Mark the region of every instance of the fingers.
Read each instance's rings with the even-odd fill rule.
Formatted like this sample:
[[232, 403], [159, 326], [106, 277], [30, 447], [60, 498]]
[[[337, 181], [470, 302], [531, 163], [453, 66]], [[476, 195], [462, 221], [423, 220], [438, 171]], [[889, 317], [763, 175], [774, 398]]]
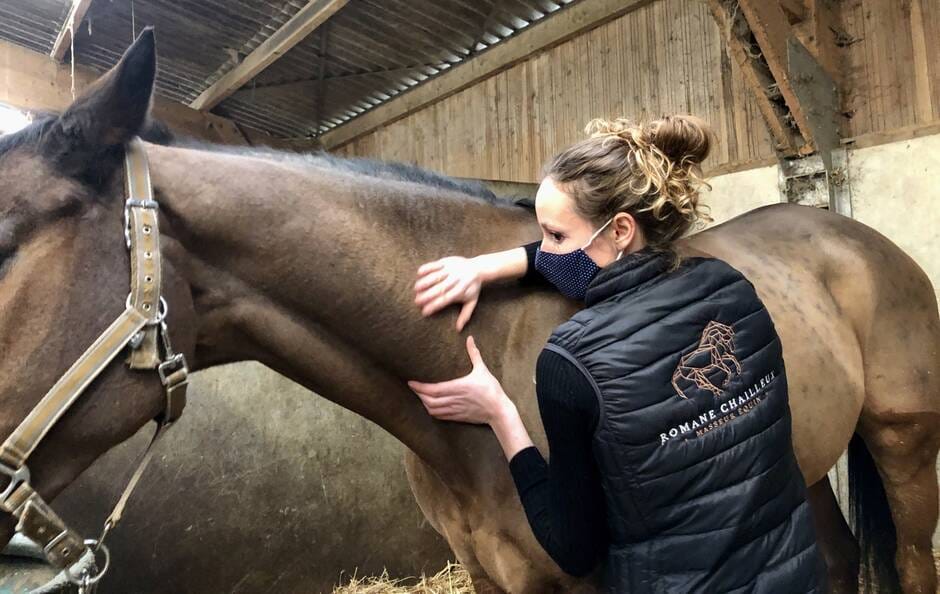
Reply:
[[418, 292], [422, 291], [438, 283], [446, 277], [446, 271], [440, 270], [435, 272], [431, 272], [422, 277], [417, 280], [414, 286], [414, 290]]
[[407, 383], [410, 389], [419, 395], [423, 395], [435, 397], [446, 397], [464, 393], [465, 391], [465, 377], [438, 383], [426, 383], [414, 381], [408, 381]]
[[435, 418], [446, 421], [453, 420], [459, 420], [464, 413], [464, 409], [459, 397], [435, 397], [416, 391], [416, 392], [427, 412]]
[[463, 290], [462, 286], [458, 284], [459, 278], [444, 287], [448, 290], [423, 308], [422, 313], [424, 316], [428, 316], [444, 308], [454, 302], [459, 300], [460, 295]]
[[467, 350], [474, 368], [481, 367], [486, 367], [480, 352], [476, 345], [473, 337], [469, 335], [466, 342]]
[[[454, 287], [461, 280], [458, 278], [447, 278], [442, 272], [442, 278], [434, 285], [426, 289], [416, 297], [415, 302], [419, 307], [425, 306], [430, 302], [436, 299], [440, 300], [444, 298], [446, 292]], [[435, 305], [431, 312], [423, 311], [423, 315], [430, 315], [448, 303], [439, 306]]]
[[447, 279], [441, 283], [442, 288], [440, 289], [443, 294], [459, 294], [461, 287], [457, 286], [460, 284], [461, 278], [458, 276], [454, 276]]
[[464, 303], [458, 316], [456, 324], [456, 328], [458, 332], [461, 332], [470, 319], [475, 308], [478, 302], [478, 298], [474, 298]]
[[419, 276], [442, 269], [444, 265], [442, 260], [439, 260], [427, 263], [426, 263], [419, 267], [417, 273]]
[[458, 398], [454, 397], [442, 398], [434, 398], [422, 394], [418, 394], [424, 406], [429, 413], [435, 416], [442, 414], [458, 412], [459, 408]]
[[430, 302], [423, 306], [422, 311], [422, 315], [426, 317], [430, 316], [444, 308], [447, 304], [442, 295], [440, 295], [433, 298]]
[[416, 305], [423, 308], [431, 302], [440, 297], [441, 291], [435, 287], [433, 287], [424, 291], [417, 296], [415, 300]]
[[425, 306], [436, 299], [439, 299], [442, 295], [443, 291], [440, 284], [427, 289], [417, 296], [415, 300], [416, 305], [423, 308]]
[[428, 412], [436, 419], [443, 421], [466, 422], [463, 418], [465, 414], [462, 409], [454, 408], [449, 408], [447, 409], [440, 410], [433, 412]]

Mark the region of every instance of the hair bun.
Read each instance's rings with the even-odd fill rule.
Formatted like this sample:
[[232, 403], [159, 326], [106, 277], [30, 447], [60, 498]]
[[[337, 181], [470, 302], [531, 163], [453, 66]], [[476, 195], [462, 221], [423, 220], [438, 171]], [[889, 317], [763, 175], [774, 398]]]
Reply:
[[665, 220], [674, 217], [685, 222], [675, 226], [672, 233], [664, 233], [662, 239], [672, 241], [686, 228], [697, 220], [711, 220], [699, 202], [701, 186], [710, 187], [701, 175], [701, 164], [708, 155], [713, 141], [710, 127], [702, 120], [692, 115], [671, 115], [646, 123], [637, 123], [625, 118], [617, 118], [613, 120], [595, 119], [588, 124], [585, 131], [603, 144], [613, 143], [622, 145], [626, 152], [628, 167], [642, 173], [630, 179], [629, 192], [637, 196], [649, 196], [648, 202], [637, 211], [650, 211], [656, 220]]
[[585, 129], [585, 133], [594, 138], [618, 136], [625, 140], [632, 137], [634, 132], [638, 131], [640, 126], [631, 120], [624, 118], [618, 118], [610, 120], [599, 118], [595, 118], [588, 123]]
[[679, 165], [686, 163], [699, 165], [708, 157], [713, 141], [713, 134], [710, 128], [703, 120], [691, 115], [672, 115], [653, 121], [648, 126], [652, 143], [675, 163]]
[[592, 138], [600, 138], [610, 141], [622, 142], [630, 149], [650, 150], [657, 149], [679, 167], [690, 164], [699, 165], [707, 158], [713, 143], [713, 134], [707, 123], [697, 117], [689, 115], [669, 115], [646, 124], [637, 123], [625, 118], [617, 118], [612, 120], [600, 119], [590, 120], [584, 131]]

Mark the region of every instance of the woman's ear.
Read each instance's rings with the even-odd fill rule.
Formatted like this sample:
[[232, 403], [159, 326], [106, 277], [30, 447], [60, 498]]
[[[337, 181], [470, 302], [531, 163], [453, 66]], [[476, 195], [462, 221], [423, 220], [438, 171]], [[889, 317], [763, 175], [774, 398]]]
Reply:
[[633, 216], [628, 213], [620, 212], [615, 215], [611, 223], [614, 236], [615, 245], [618, 252], [630, 252], [638, 233], [638, 226]]

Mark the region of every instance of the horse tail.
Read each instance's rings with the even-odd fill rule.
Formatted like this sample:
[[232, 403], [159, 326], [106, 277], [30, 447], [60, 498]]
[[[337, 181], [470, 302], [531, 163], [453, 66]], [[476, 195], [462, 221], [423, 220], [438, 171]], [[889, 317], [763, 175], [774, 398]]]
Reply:
[[860, 547], [860, 569], [864, 582], [864, 594], [898, 594], [902, 591], [895, 563], [896, 541], [895, 527], [882, 481], [870, 452], [861, 437], [856, 432], [848, 445], [849, 508], [852, 526]]

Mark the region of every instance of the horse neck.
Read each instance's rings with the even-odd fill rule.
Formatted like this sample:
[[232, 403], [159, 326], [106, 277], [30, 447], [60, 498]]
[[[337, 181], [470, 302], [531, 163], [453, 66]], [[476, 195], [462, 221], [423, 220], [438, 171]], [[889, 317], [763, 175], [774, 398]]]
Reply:
[[517, 208], [498, 206], [425, 186], [347, 174], [296, 162], [151, 146], [152, 176], [168, 225], [167, 255], [182, 269], [191, 286], [198, 320], [196, 368], [239, 360], [257, 360], [313, 390], [383, 426], [435, 468], [454, 467], [451, 449], [470, 428], [433, 421], [404, 383], [404, 379], [448, 379], [469, 371], [462, 338], [453, 329], [454, 313], [423, 320], [413, 302], [413, 281], [418, 264], [449, 254], [472, 254], [522, 243], [535, 233], [533, 217]]

